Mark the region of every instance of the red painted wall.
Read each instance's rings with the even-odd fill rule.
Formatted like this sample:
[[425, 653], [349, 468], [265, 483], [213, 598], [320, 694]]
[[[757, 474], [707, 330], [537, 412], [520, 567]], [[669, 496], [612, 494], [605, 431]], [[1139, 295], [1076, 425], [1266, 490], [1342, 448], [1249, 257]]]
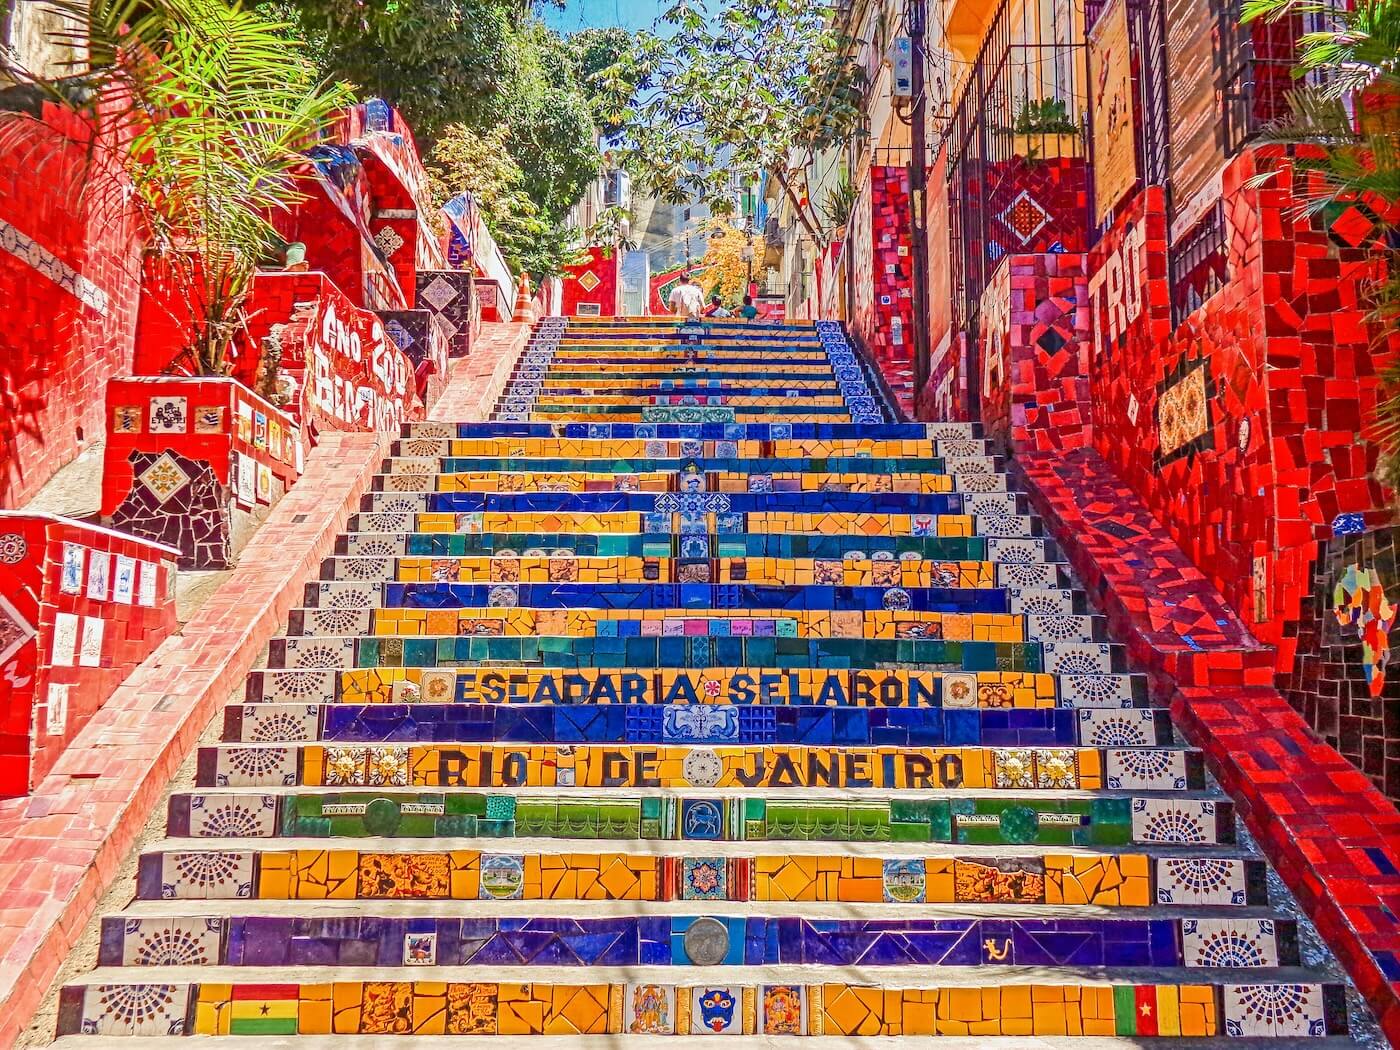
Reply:
[[85, 124], [46, 104], [43, 122], [35, 120], [18, 141], [0, 153], [0, 301], [5, 307], [5, 323], [0, 326], [0, 507], [19, 507], [103, 428], [102, 387], [110, 376], [129, 371], [135, 330], [142, 242], [135, 220], [120, 209], [118, 194], [88, 167]]

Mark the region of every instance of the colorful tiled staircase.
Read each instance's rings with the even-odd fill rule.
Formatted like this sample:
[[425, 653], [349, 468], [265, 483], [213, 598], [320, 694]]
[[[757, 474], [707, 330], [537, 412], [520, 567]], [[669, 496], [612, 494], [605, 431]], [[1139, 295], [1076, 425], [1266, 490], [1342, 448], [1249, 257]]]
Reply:
[[491, 422], [412, 425], [243, 701], [227, 708], [221, 744], [200, 751], [196, 788], [171, 798], [167, 838], [141, 855], [135, 901], [104, 920], [98, 969], [61, 993], [59, 1035], [323, 1036], [643, 1034], [1304, 1037], [1340, 1041], [1347, 1028], [1344, 988], [1301, 966], [1298, 927], [1271, 902], [1266, 864], [1236, 839], [1236, 817], [1126, 662], [976, 432], [966, 425], [896, 424], [836, 326], [544, 321], [537, 329]]

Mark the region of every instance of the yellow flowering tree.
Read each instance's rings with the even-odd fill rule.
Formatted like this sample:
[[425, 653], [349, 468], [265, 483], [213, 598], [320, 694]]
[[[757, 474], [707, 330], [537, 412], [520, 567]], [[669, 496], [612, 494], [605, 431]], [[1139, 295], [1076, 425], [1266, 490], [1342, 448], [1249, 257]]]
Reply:
[[711, 219], [701, 228], [707, 244], [706, 251], [697, 269], [703, 267], [704, 273], [698, 278], [707, 298], [717, 293], [727, 305], [737, 305], [745, 293], [750, 264], [742, 255], [751, 235], [722, 219]]

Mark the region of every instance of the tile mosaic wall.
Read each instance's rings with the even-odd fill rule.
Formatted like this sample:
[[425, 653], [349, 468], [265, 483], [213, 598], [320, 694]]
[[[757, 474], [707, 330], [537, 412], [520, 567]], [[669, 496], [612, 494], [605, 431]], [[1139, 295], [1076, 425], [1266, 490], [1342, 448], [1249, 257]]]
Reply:
[[51, 769], [65, 748], [126, 677], [176, 628], [174, 585], [176, 551], [137, 538], [52, 515], [0, 512], [0, 796], [24, 795]]

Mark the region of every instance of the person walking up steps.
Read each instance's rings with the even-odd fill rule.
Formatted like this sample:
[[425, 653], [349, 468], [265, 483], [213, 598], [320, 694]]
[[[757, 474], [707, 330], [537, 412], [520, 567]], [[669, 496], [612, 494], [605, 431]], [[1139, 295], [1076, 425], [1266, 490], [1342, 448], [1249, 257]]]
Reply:
[[675, 316], [691, 320], [700, 320], [705, 303], [700, 289], [692, 280], [689, 273], [684, 273], [669, 295], [668, 304]]

